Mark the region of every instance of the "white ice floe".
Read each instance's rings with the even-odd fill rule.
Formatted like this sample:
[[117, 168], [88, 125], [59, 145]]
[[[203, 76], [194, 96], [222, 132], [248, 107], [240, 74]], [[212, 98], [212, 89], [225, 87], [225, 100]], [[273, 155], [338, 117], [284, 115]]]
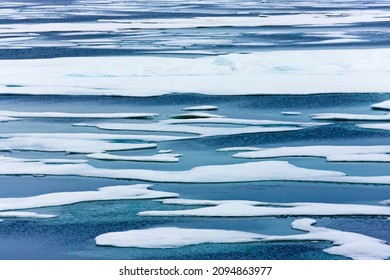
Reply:
[[11, 117], [0, 116], [0, 122], [6, 122], [10, 121], [19, 120], [19, 119]]
[[90, 134], [68, 134], [64, 133], [56, 134], [36, 134], [32, 133], [30, 134], [16, 134], [0, 135], [0, 137], [6, 137], [4, 138], [0, 138], [0, 150], [6, 151], [21, 150], [55, 152], [80, 153], [99, 153], [107, 151], [133, 150], [138, 149], [156, 148], [156, 144], [144, 143], [117, 143], [112, 141], [122, 139], [119, 135], [117, 139], [112, 135], [96, 135], [95, 137]]
[[173, 171], [142, 169], [113, 169], [97, 168], [85, 163], [81, 164], [47, 164], [29, 159], [16, 159], [8, 157], [0, 157], [0, 175], [52, 175], [92, 177], [102, 178], [125, 179], [130, 179], [155, 182], [190, 183], [218, 183], [241, 182], [266, 181], [294, 181], [317, 182], [348, 183], [373, 184], [390, 184], [390, 176], [348, 176], [342, 172], [301, 168], [283, 161], [269, 161], [251, 162], [236, 164], [201, 166], [187, 170]]
[[166, 150], [159, 150], [158, 149], [157, 154], [164, 154], [173, 152], [173, 150], [168, 150], [170, 149]]
[[233, 243], [252, 242], [258, 239], [260, 235], [253, 233], [237, 231], [202, 229], [186, 229], [174, 227], [164, 227], [162, 228], [157, 228], [138, 230], [133, 230], [122, 232], [113, 232], [100, 235], [95, 238], [97, 245], [104, 246], [129, 247], [152, 248], [172, 248], [205, 243]]
[[313, 114], [311, 115], [311, 119], [322, 120], [337, 120], [346, 121], [350, 120], [363, 121], [389, 121], [390, 119], [390, 114], [382, 115], [377, 115], [357, 114], [337, 113], [323, 113], [319, 114]]
[[[145, 184], [139, 184], [135, 185], [124, 185], [104, 187], [100, 188], [96, 191], [63, 192], [38, 195], [38, 196], [14, 198], [0, 198], [0, 211], [45, 207], [65, 205], [83, 202], [97, 201], [114, 200], [126, 200], [147, 199], [151, 199], [173, 197], [177, 197], [179, 194], [174, 193], [151, 190], [151, 185]], [[0, 217], [5, 217], [1, 214], [12, 212], [0, 212]]]
[[182, 110], [185, 111], [193, 111], [210, 110], [218, 110], [218, 107], [217, 106], [207, 105], [198, 105], [200, 106], [195, 106], [183, 108]]
[[310, 203], [278, 203], [236, 200], [198, 200], [176, 199], [167, 199], [162, 202], [168, 204], [208, 206], [194, 209], [155, 211], [144, 211], [139, 213], [139, 215], [148, 216], [203, 216], [226, 217], [279, 216], [335, 216], [358, 215], [366, 216], [377, 215], [390, 216], [390, 207], [384, 206], [361, 205], [355, 204]]
[[[241, 158], [256, 159], [286, 157], [323, 157], [330, 161], [376, 161], [379, 159], [383, 159], [388, 157], [387, 153], [390, 153], [390, 146], [326, 146], [321, 145], [317, 146], [306, 146], [288, 147], [266, 148], [257, 148], [253, 147], [249, 152], [247, 147], [245, 152], [240, 152], [233, 155], [233, 157]], [[220, 151], [232, 151], [240, 149], [235, 147], [233, 148], [228, 148], [220, 149]]]
[[371, 107], [375, 109], [390, 110], [390, 100], [387, 100], [385, 101], [371, 105]]
[[[204, 137], [228, 135], [233, 135], [255, 133], [282, 132], [299, 130], [304, 128], [303, 127], [289, 126], [257, 126], [253, 125], [243, 126], [233, 126], [228, 127], [223, 125], [217, 126], [204, 126], [204, 124], [229, 124], [228, 120], [224, 121], [215, 121], [218, 120], [223, 120], [226, 118], [209, 119], [181, 119], [180, 120], [174, 119], [162, 121], [158, 123], [149, 123], [145, 124], [133, 123], [81, 123], [73, 124], [74, 126], [95, 127], [105, 130], [114, 130], [137, 131], [143, 131], [177, 133], [191, 134], [195, 137]], [[184, 125], [190, 123], [197, 123], [200, 125]]]
[[0, 217], [3, 218], [53, 218], [58, 217], [55, 215], [43, 214], [39, 214], [34, 212], [8, 211], [4, 212], [0, 212]]
[[361, 128], [373, 129], [386, 130], [390, 130], [390, 123], [381, 123], [377, 124], [358, 124], [357, 126]]
[[116, 118], [153, 118], [159, 115], [155, 113], [75, 113], [53, 112], [22, 112], [10, 111], [0, 110], [0, 117], [6, 117], [29, 118], [107, 118], [111, 119]]
[[88, 154], [87, 157], [93, 159], [103, 160], [122, 161], [127, 161], [148, 162], [159, 162], [166, 163], [179, 162], [179, 158], [182, 154], [162, 153], [158, 153], [154, 155], [148, 156], [125, 156], [115, 155], [104, 153], [97, 153], [93, 154]]
[[280, 113], [283, 115], [301, 115], [302, 113], [301, 112], [293, 111], [284, 111]]
[[[111, 57], [81, 57], [27, 60], [23, 59], [0, 61], [0, 92], [9, 94], [108, 95], [135, 96], [154, 96], [172, 93], [199, 93], [215, 95], [287, 94], [343, 93], [348, 92], [387, 92], [390, 87], [390, 79], [387, 78], [390, 72], [390, 49], [339, 49], [337, 50], [314, 50], [268, 51], [244, 54], [232, 54], [191, 58], [145, 56]], [[17, 87], [11, 87], [7, 85], [22, 85]]]
[[95, 239], [97, 245], [104, 246], [129, 247], [150, 248], [173, 248], [208, 243], [237, 243], [260, 242], [295, 241], [320, 241], [331, 242], [333, 246], [324, 250], [326, 253], [345, 256], [354, 259], [385, 259], [390, 257], [390, 246], [385, 243], [385, 241], [361, 234], [320, 227], [313, 226], [316, 221], [312, 219], [297, 219], [292, 224], [292, 228], [308, 232], [303, 234], [280, 236], [265, 235], [241, 231], [204, 229], [190, 229], [171, 227], [166, 227], [106, 233], [98, 236]]
[[385, 259], [390, 258], [390, 246], [385, 241], [365, 235], [352, 232], [341, 231], [339, 230], [322, 227], [316, 227], [312, 225], [316, 223], [316, 221], [312, 219], [300, 219], [294, 221], [292, 224], [292, 228], [303, 231], [307, 231], [307, 234], [284, 236], [270, 236], [264, 240], [271, 241], [327, 241], [332, 242], [334, 246], [323, 250], [326, 253], [345, 256], [354, 259], [362, 260]]
[[332, 162], [390, 162], [390, 154], [340, 154], [338, 155], [331, 155], [327, 157], [327, 161]]
[[190, 113], [180, 114], [171, 116], [170, 118], [175, 119], [191, 119], [208, 118], [222, 118], [225, 116], [213, 114], [202, 112], [192, 112]]

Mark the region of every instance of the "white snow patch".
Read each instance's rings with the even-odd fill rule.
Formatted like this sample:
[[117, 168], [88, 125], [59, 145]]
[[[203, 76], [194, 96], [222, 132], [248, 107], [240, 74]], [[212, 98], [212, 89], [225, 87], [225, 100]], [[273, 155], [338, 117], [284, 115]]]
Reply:
[[[139, 184], [135, 185], [124, 185], [104, 187], [100, 188], [96, 191], [63, 192], [38, 195], [39, 196], [16, 198], [0, 198], [0, 211], [33, 208], [47, 207], [72, 204], [82, 202], [96, 201], [117, 200], [151, 199], [173, 197], [178, 197], [177, 193], [164, 192], [152, 190], [150, 189], [151, 185], [145, 184]], [[9, 213], [7, 212], [0, 212], [0, 218], [3, 213]]]
[[331, 155], [327, 157], [327, 161], [332, 162], [390, 162], [390, 154], [340, 154], [338, 155]]
[[207, 118], [222, 118], [225, 116], [213, 114], [202, 112], [192, 112], [190, 113], [180, 114], [171, 116], [172, 119], [190, 119]]
[[19, 119], [11, 117], [8, 117], [0, 116], [0, 122], [5, 122], [19, 120]]

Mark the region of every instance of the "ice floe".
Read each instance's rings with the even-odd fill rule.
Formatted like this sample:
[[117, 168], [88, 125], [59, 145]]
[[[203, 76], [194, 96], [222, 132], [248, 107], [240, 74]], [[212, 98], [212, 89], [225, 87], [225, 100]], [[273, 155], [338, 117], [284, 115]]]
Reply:
[[0, 116], [0, 122], [6, 122], [10, 121], [19, 120], [16, 118], [10, 117]]
[[357, 126], [361, 128], [373, 129], [386, 130], [390, 130], [390, 123], [380, 123], [376, 124], [358, 124]]
[[[246, 148], [244, 147], [240, 149], [245, 151], [244, 152], [240, 152], [233, 155], [233, 157], [241, 158], [256, 159], [286, 157], [323, 157], [327, 159], [327, 161], [382, 161], [390, 156], [390, 146], [327, 146], [319, 145], [317, 146], [306, 146], [288, 147], [266, 148]], [[235, 147], [231, 148], [227, 148], [219, 149], [219, 151], [239, 151], [240, 147]]]
[[208, 243], [235, 243], [252, 242], [258, 239], [260, 235], [253, 233], [237, 231], [202, 229], [186, 229], [174, 227], [164, 227], [162, 228], [155, 228], [139, 230], [133, 230], [122, 232], [113, 232], [100, 235], [95, 238], [97, 245], [104, 246], [129, 247], [152, 248], [171, 248]]
[[[122, 140], [126, 139], [137, 140], [137, 137], [132, 137], [126, 136], [105, 134], [86, 134], [60, 133], [56, 134], [44, 133], [38, 133], [24, 134], [8, 134], [0, 135], [0, 146], [0, 150], [4, 151], [21, 150], [37, 151], [56, 152], [79, 153], [100, 153], [108, 151], [112, 151], [131, 150], [155, 148], [157, 145], [153, 143], [123, 143], [113, 142], [116, 140]], [[166, 138], [162, 137], [159, 139], [176, 139], [176, 137], [172, 138], [170, 137]], [[139, 136], [142, 138], [149, 138], [146, 136]], [[152, 139], [155, 137], [149, 137]]]
[[390, 216], [390, 207], [384, 206], [363, 205], [355, 204], [310, 203], [279, 203], [251, 201], [233, 200], [199, 200], [177, 199], [167, 199], [162, 202], [168, 204], [208, 206], [194, 209], [155, 211], [144, 211], [139, 213], [139, 215], [148, 216], [201, 216], [224, 217], [252, 217], [256, 216], [260, 217], [267, 216], [344, 216], [348, 215], [374, 216], [381, 215], [386, 216]]
[[293, 111], [284, 111], [280, 113], [283, 115], [301, 115], [302, 113], [301, 112]]
[[[347, 92], [387, 92], [390, 87], [389, 73], [390, 57], [390, 49], [339, 49], [337, 50], [314, 50], [268, 51], [244, 54], [232, 54], [191, 58], [146, 56], [110, 57], [85, 57], [42, 59], [23, 59], [0, 61], [0, 92], [10, 94], [107, 95], [136, 96], [154, 96], [172, 93], [200, 93], [214, 95], [288, 94], [342, 93]], [[6, 87], [10, 84], [24, 85], [19, 87]]]
[[[229, 121], [224, 118], [209, 119], [182, 119], [178, 120], [174, 119], [162, 121], [158, 123], [149, 123], [145, 124], [133, 123], [77, 123], [72, 125], [76, 126], [91, 127], [96, 127], [100, 129], [107, 130], [141, 131], [161, 132], [176, 133], [193, 134], [193, 137], [207, 137], [214, 136], [231, 135], [255, 133], [282, 132], [299, 130], [305, 127], [289, 126], [257, 126], [253, 125], [229, 127], [221, 125], [219, 126], [205, 126], [201, 124], [211, 123], [229, 124]], [[185, 125], [184, 123], [199, 123], [199, 125]], [[183, 126], [179, 124], [183, 123]]]
[[146, 119], [153, 118], [159, 115], [155, 113], [75, 113], [53, 112], [22, 112], [10, 111], [0, 110], [0, 121], [1, 117], [5, 117], [28, 118], [107, 118], [111, 119], [116, 118], [127, 118]]
[[[82, 202], [113, 200], [124, 200], [147, 199], [151, 199], [173, 197], [178, 197], [177, 193], [164, 192], [152, 190], [150, 189], [151, 185], [145, 184], [138, 184], [136, 185], [124, 185], [104, 187], [100, 188], [96, 191], [63, 192], [45, 194], [29, 197], [7, 198], [0, 198], [0, 211], [33, 208], [56, 206], [72, 204]], [[6, 213], [14, 213], [12, 212], [0, 212], [0, 217], [5, 217]]]
[[185, 111], [198, 111], [207, 110], [205, 111], [210, 110], [218, 110], [218, 107], [217, 106], [207, 105], [198, 105], [200, 106], [195, 106], [183, 108], [182, 110]]
[[371, 105], [371, 107], [375, 109], [390, 110], [390, 100], [387, 100], [385, 101]]
[[364, 121], [389, 121], [390, 119], [390, 114], [382, 115], [377, 115], [357, 114], [337, 113], [324, 113], [320, 114], [315, 114], [311, 115], [311, 118], [317, 120], [336, 120], [347, 121], [351, 120]]
[[158, 153], [154, 155], [148, 156], [125, 156], [115, 155], [104, 153], [97, 153], [93, 154], [88, 154], [87, 157], [93, 159], [103, 160], [122, 161], [127, 161], [148, 162], [157, 162], [166, 163], [179, 162], [179, 158], [182, 154], [162, 153]]
[[34, 212], [8, 211], [4, 212], [0, 212], [0, 217], [3, 218], [53, 218], [58, 217], [55, 215], [43, 214], [39, 214]]
[[170, 116], [170, 118], [175, 119], [191, 119], [208, 118], [222, 118], [225, 116], [213, 114], [202, 112], [192, 112], [190, 113], [181, 114]]
[[292, 228], [302, 231], [306, 231], [308, 233], [293, 235], [279, 236], [265, 235], [243, 231], [204, 229], [191, 229], [172, 227], [165, 227], [106, 233], [98, 236], [95, 239], [96, 244], [100, 246], [132, 247], [147, 248], [173, 248], [208, 243], [237, 243], [260, 242], [297, 241], [320, 241], [331, 242], [333, 246], [324, 250], [326, 253], [345, 256], [354, 259], [360, 259], [364, 260], [373, 259], [385, 259], [390, 257], [390, 246], [385, 243], [385, 241], [361, 234], [322, 227], [315, 227], [316, 220], [306, 218], [293, 221]]

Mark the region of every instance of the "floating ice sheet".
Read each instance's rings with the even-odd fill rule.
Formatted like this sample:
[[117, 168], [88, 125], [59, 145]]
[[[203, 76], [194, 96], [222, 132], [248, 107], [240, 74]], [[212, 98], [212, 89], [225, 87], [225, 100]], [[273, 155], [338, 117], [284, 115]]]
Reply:
[[255, 159], [285, 157], [325, 157], [329, 161], [387, 161], [390, 155], [390, 146], [320, 146], [307, 146], [287, 147], [267, 148], [245, 147], [241, 148], [237, 147], [219, 149], [219, 151], [235, 151], [244, 150], [244, 152], [240, 152], [233, 155], [233, 157]]
[[312, 120], [313, 119], [320, 120], [335, 120], [348, 121], [352, 120], [361, 121], [390, 121], [390, 114], [382, 115], [377, 115], [357, 114], [337, 113], [323, 113], [321, 114], [315, 114], [311, 115]]
[[252, 217], [256, 216], [260, 217], [267, 216], [343, 216], [350, 215], [373, 216], [381, 215], [386, 216], [390, 216], [390, 207], [384, 206], [379, 206], [352, 204], [313, 203], [279, 203], [251, 201], [229, 200], [199, 200], [177, 199], [167, 199], [162, 202], [168, 204], [208, 206], [194, 209], [158, 211], [143, 211], [138, 214], [148, 216], [201, 216], [224, 217]]
[[390, 130], [390, 123], [380, 123], [376, 124], [358, 124], [357, 126], [362, 128], [373, 129], [386, 130]]
[[183, 108], [182, 110], [185, 111], [200, 111], [205, 110], [207, 111], [218, 110], [218, 107], [217, 106], [209, 105], [198, 105], [200, 106], [195, 106]]
[[[177, 193], [164, 192], [152, 190], [150, 189], [151, 185], [145, 184], [139, 184], [135, 185], [125, 185], [104, 187], [100, 188], [96, 191], [65, 192], [44, 194], [32, 197], [10, 198], [0, 198], [0, 211], [44, 207], [64, 205], [72, 204], [82, 202], [96, 201], [115, 200], [151, 199], [173, 197], [178, 197]], [[14, 213], [12, 212], [0, 212], [0, 217], [5, 217], [3, 213]]]
[[97, 168], [87, 164], [47, 164], [26, 159], [18, 159], [7, 157], [0, 157], [0, 175], [61, 175], [65, 176], [69, 175], [87, 177], [122, 179], [130, 179], [155, 182], [190, 183], [221, 183], [242, 182], [265, 181], [295, 181], [318, 182], [352, 183], [371, 184], [390, 184], [390, 176], [347, 176], [343, 172], [301, 168], [283, 161], [270, 161], [252, 162], [236, 164], [200, 166], [188, 170], [176, 171], [171, 171], [140, 169], [111, 169]]
[[[155, 148], [157, 144], [147, 143], [117, 143], [111, 141], [117, 139], [113, 135], [106, 135], [106, 139], [104, 135], [97, 135], [94, 137], [89, 134], [43, 134], [33, 134], [18, 134], [0, 135], [2, 137], [7, 137], [5, 138], [0, 138], [0, 150], [6, 151], [21, 150], [55, 152], [80, 153], [99, 153], [107, 151], [133, 150], [142, 149]], [[122, 139], [119, 135], [118, 139]]]
[[385, 101], [371, 105], [371, 107], [375, 109], [390, 110], [390, 100], [387, 100]]
[[103, 160], [122, 161], [127, 161], [148, 162], [157, 162], [166, 163], [179, 162], [179, 158], [182, 154], [162, 153], [158, 153], [154, 155], [148, 156], [125, 156], [115, 155], [104, 153], [97, 153], [93, 154], [88, 154], [87, 157], [93, 159]]
[[155, 228], [106, 233], [98, 236], [95, 239], [97, 245], [104, 246], [130, 247], [151, 248], [171, 248], [208, 243], [238, 243], [257, 242], [296, 241], [324, 241], [333, 243], [333, 246], [324, 250], [326, 253], [345, 256], [354, 259], [385, 259], [390, 257], [390, 246], [385, 243], [385, 241], [361, 234], [320, 227], [313, 226], [316, 221], [312, 219], [299, 219], [292, 223], [292, 228], [303, 231], [308, 231], [304, 234], [280, 236], [269, 236], [260, 234], [241, 231], [204, 229], [190, 229], [171, 227], [163, 228]]
[[75, 113], [53, 112], [24, 112], [8, 111], [0, 110], [0, 121], [2, 117], [32, 118], [107, 118], [111, 119], [116, 118], [127, 118], [146, 119], [153, 118], [159, 115], [155, 113]]
[[39, 214], [34, 212], [8, 211], [4, 212], [0, 212], [0, 217], [3, 218], [53, 218], [58, 217], [55, 215], [43, 214]]
[[[233, 54], [187, 58], [146, 56], [110, 57], [84, 57], [22, 60], [24, 59], [0, 61], [0, 92], [9, 94], [104, 95], [137, 96], [154, 96], [172, 93], [200, 93], [214, 95], [290, 94], [340, 93], [351, 92], [387, 92], [390, 87], [389, 75], [390, 71], [390, 49], [359, 49], [270, 51], [242, 54]], [[10, 87], [6, 85], [23, 85], [18, 87]]]

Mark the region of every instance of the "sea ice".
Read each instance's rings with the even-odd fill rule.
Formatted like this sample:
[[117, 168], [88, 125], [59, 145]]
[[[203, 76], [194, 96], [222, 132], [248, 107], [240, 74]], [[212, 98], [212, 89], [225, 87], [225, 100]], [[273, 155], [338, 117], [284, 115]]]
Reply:
[[[96, 191], [63, 192], [43, 194], [38, 196], [14, 198], [0, 198], [0, 211], [46, 207], [72, 204], [82, 202], [96, 201], [117, 200], [151, 199], [173, 197], [178, 197], [177, 193], [164, 192], [152, 190], [150, 189], [151, 185], [145, 184], [138, 184], [136, 185], [124, 185], [104, 187], [100, 188]], [[12, 212], [0, 212], [0, 218], [5, 213], [14, 213]]]
[[387, 100], [385, 101], [371, 105], [371, 107], [375, 109], [390, 110], [390, 100]]
[[218, 110], [218, 107], [217, 106], [207, 105], [198, 105], [200, 106], [195, 106], [183, 108], [182, 110], [185, 111], [196, 111], [207, 110], [205, 111], [210, 110]]
[[356, 114], [336, 113], [323, 113], [321, 114], [315, 114], [311, 115], [312, 120], [313, 119], [320, 120], [336, 120], [347, 121], [351, 120], [362, 121], [386, 121], [390, 120], [390, 114], [382, 115], [374, 115]]
[[210, 206], [200, 208], [180, 210], [152, 211], [144, 211], [139, 213], [139, 215], [148, 216], [199, 216], [226, 217], [279, 216], [342, 216], [351, 215], [374, 216], [381, 215], [386, 216], [390, 216], [390, 207], [384, 206], [379, 206], [352, 204], [313, 203], [278, 203], [234, 200], [197, 200], [175, 199], [167, 199], [162, 202], [168, 204]]
[[390, 257], [390, 246], [385, 243], [385, 241], [361, 234], [320, 227], [313, 226], [316, 220], [306, 218], [295, 220], [292, 224], [292, 228], [308, 232], [303, 234], [280, 236], [263, 235], [261, 234], [241, 231], [205, 229], [189, 229], [173, 227], [165, 227], [106, 233], [98, 236], [95, 239], [96, 244], [100, 246], [132, 247], [147, 248], [175, 248], [185, 246], [207, 243], [231, 243], [299, 241], [320, 241], [331, 242], [333, 246], [324, 250], [326, 253], [345, 256], [354, 259], [368, 260], [369, 259], [385, 259]]
[[150, 162], [160, 162], [164, 163], [179, 162], [179, 158], [182, 154], [162, 153], [158, 153], [154, 155], [148, 156], [125, 156], [115, 155], [104, 153], [96, 153], [94, 154], [88, 154], [87, 157], [93, 159], [103, 160], [124, 161]]
[[53, 112], [24, 112], [8, 111], [0, 110], [0, 121], [2, 117], [6, 117], [29, 118], [107, 118], [111, 119], [116, 118], [138, 118], [147, 119], [155, 117], [159, 115], [155, 113], [75, 113]]
[[358, 124], [357, 126], [362, 128], [373, 129], [386, 130], [390, 130], [390, 123], [381, 123], [377, 124]]

